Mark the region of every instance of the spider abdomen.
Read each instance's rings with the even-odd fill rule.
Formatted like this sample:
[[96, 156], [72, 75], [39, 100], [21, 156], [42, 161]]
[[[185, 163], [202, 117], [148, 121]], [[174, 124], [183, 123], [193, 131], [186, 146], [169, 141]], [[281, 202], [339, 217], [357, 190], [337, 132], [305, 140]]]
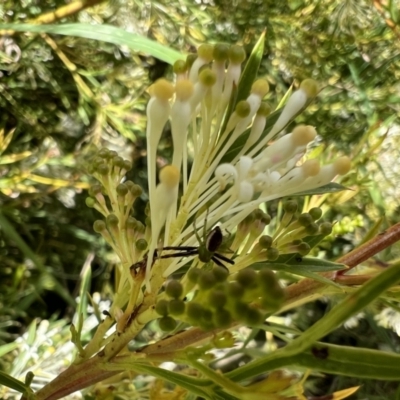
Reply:
[[223, 239], [222, 231], [221, 231], [220, 227], [217, 226], [210, 232], [206, 240], [206, 248], [208, 252], [212, 254], [216, 252], [222, 243]]

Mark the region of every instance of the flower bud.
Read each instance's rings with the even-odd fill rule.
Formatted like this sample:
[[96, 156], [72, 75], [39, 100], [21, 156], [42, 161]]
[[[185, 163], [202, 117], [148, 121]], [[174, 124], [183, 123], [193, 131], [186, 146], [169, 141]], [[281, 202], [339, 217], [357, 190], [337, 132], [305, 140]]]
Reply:
[[165, 289], [166, 294], [171, 297], [177, 299], [182, 296], [183, 292], [183, 288], [182, 284], [178, 281], [173, 279], [167, 282]]
[[161, 299], [156, 303], [155, 310], [159, 315], [163, 316], [167, 316], [168, 314], [168, 301], [164, 299]]
[[177, 324], [176, 320], [169, 316], [164, 316], [158, 320], [160, 329], [164, 331], [165, 332], [170, 332], [174, 330], [176, 328]]

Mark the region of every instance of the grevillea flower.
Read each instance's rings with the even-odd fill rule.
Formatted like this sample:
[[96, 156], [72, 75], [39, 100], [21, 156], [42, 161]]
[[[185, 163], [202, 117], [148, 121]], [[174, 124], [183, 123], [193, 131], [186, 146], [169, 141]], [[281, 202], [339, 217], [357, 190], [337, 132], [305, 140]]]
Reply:
[[[270, 114], [271, 106], [262, 100], [270, 88], [266, 80], [260, 79], [253, 83], [248, 95], [235, 102], [236, 89], [241, 87], [242, 69], [245, 53], [240, 46], [204, 45], [199, 48], [196, 61], [176, 62], [174, 69], [177, 79], [172, 83], [162, 79], [154, 83], [149, 91], [151, 97], [147, 109], [148, 178], [149, 184], [151, 223], [151, 238], [146, 273], [147, 291], [152, 291], [151, 275], [154, 262], [161, 263], [163, 267], [155, 269], [165, 279], [188, 262], [188, 258], [195, 258], [194, 264], [201, 262], [192, 255], [183, 259], [178, 257], [155, 261], [154, 255], [158, 248], [176, 246], [197, 246], [198, 239], [194, 230], [194, 223], [199, 232], [207, 232], [218, 223], [222, 230], [234, 232], [243, 221], [263, 203], [320, 187], [329, 183], [338, 175], [347, 173], [351, 165], [347, 157], [341, 157], [322, 167], [317, 159], [307, 159], [307, 146], [315, 139], [317, 132], [316, 127], [300, 125], [295, 127], [289, 132], [283, 132], [286, 127], [317, 93], [317, 83], [310, 79], [305, 80], [290, 96], [283, 107], [274, 114]], [[172, 163], [160, 172], [160, 183], [156, 186], [156, 164], [157, 148], [164, 125], [170, 121], [173, 143]], [[275, 122], [267, 124], [268, 118]]]

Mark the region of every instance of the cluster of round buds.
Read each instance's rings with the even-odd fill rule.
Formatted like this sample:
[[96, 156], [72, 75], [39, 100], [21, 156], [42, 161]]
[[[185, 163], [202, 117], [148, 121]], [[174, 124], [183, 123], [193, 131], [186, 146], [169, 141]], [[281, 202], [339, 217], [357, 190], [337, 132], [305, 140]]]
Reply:
[[[233, 240], [230, 246], [230, 250], [236, 255], [235, 259], [235, 264], [229, 267], [231, 273], [235, 273], [252, 264], [269, 261], [269, 262], [278, 261], [280, 256], [297, 255], [302, 257], [310, 253], [311, 249], [332, 232], [332, 224], [321, 220], [322, 211], [319, 207], [311, 208], [308, 212], [300, 213], [296, 212], [298, 206], [296, 201], [291, 200], [284, 203], [283, 208], [284, 213], [280, 221], [275, 223], [275, 228], [267, 227], [271, 221], [271, 217], [259, 209], [252, 212], [239, 224]], [[271, 235], [265, 234], [266, 230], [271, 232]]]
[[136, 259], [142, 254], [147, 247], [147, 242], [145, 239], [145, 226], [130, 215], [134, 201], [143, 193], [141, 187], [129, 180], [123, 181], [125, 174], [131, 168], [131, 164], [128, 160], [123, 160], [116, 152], [105, 149], [100, 149], [91, 161], [89, 168], [91, 173], [99, 182], [92, 185], [89, 190], [89, 196], [86, 200], [87, 206], [94, 208], [104, 216], [106, 220], [97, 220], [94, 224], [94, 230], [102, 235], [123, 261], [125, 260], [127, 264]]
[[156, 306], [156, 312], [162, 316], [159, 320], [160, 328], [165, 331], [173, 330], [177, 324], [176, 319], [186, 322], [194, 326], [198, 326], [204, 330], [221, 329], [229, 327], [234, 322], [252, 325], [256, 325], [262, 323], [267, 315], [279, 309], [284, 299], [284, 292], [273, 272], [267, 268], [257, 272], [250, 268], [239, 271], [232, 279], [228, 279], [229, 273], [224, 267], [216, 266], [210, 270], [193, 268], [188, 273], [188, 286], [197, 290], [193, 300], [185, 302], [183, 298], [184, 288], [180, 282], [173, 280], [168, 282], [165, 292], [170, 299], [160, 299]]

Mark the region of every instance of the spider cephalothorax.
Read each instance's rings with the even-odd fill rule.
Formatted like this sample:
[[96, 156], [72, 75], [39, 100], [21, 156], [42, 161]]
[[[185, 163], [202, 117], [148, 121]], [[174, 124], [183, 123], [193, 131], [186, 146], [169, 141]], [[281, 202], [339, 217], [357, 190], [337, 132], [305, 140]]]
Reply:
[[196, 236], [200, 246], [166, 246], [161, 250], [173, 250], [177, 252], [169, 254], [162, 254], [159, 258], [166, 258], [185, 257], [197, 254], [200, 260], [205, 263], [212, 261], [216, 264], [222, 267], [227, 268], [223, 263], [224, 262], [234, 265], [234, 261], [223, 255], [218, 253], [217, 252], [223, 241], [223, 235], [221, 230], [218, 226], [214, 228], [206, 235], [206, 229], [204, 226], [204, 236], [202, 240], [195, 229]]

